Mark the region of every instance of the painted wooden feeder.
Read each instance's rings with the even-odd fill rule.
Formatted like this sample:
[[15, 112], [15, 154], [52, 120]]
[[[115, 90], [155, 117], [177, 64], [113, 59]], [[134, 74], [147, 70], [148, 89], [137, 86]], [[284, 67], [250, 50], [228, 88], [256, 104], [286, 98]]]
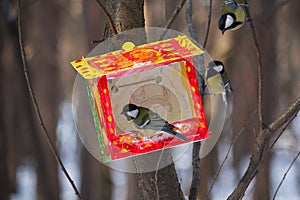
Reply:
[[[178, 36], [178, 37], [137, 46], [130, 42], [124, 43], [121, 51], [120, 50], [88, 58], [83, 58], [71, 62], [72, 65], [86, 80], [87, 87], [95, 125], [95, 131], [98, 135], [101, 155], [103, 162], [108, 162], [118, 159], [142, 154], [190, 142], [202, 140], [209, 137], [208, 131], [208, 127], [204, 113], [202, 101], [199, 91], [198, 84], [196, 77], [196, 70], [193, 64], [193, 56], [202, 54], [204, 52], [185, 36]], [[138, 129], [127, 121], [126, 117], [120, 114], [124, 105], [128, 104], [128, 102], [151, 109], [176, 127], [178, 131], [188, 137], [188, 141], [183, 141], [161, 131], [143, 130]]]

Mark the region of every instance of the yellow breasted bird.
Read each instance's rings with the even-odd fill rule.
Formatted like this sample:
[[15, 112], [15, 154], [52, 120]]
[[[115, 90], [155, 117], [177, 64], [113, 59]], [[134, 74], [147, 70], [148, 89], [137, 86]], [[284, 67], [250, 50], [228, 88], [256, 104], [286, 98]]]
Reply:
[[247, 22], [246, 18], [246, 14], [244, 8], [244, 7], [249, 5], [245, 4], [240, 4], [236, 2], [233, 0], [225, 0], [221, 12], [222, 14], [219, 20], [219, 28], [222, 32], [223, 35], [225, 31], [230, 30], [236, 30], [242, 27], [245, 22]]
[[147, 129], [161, 131], [165, 132], [174, 136], [184, 141], [188, 139], [186, 136], [176, 131], [176, 127], [173, 125], [169, 123], [161, 117], [161, 116], [147, 108], [135, 105], [130, 103], [124, 106], [122, 111], [121, 114], [123, 114], [127, 119], [129, 121], [133, 120], [133, 122], [136, 128], [141, 129]]
[[206, 68], [205, 73], [205, 78], [211, 95], [223, 94], [222, 95], [222, 97], [225, 104], [227, 105], [226, 91], [227, 92], [232, 93], [232, 87], [231, 87], [229, 79], [225, 70], [225, 68], [222, 62], [220, 61], [218, 61], [214, 60], [216, 61], [211, 61]]

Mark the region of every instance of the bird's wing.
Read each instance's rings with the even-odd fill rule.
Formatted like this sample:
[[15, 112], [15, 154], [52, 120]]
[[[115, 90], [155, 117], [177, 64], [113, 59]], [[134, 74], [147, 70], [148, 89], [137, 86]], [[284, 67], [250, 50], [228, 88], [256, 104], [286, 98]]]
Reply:
[[156, 113], [150, 110], [149, 113], [150, 118], [150, 122], [147, 126], [147, 128], [148, 128], [156, 130], [160, 130], [164, 128], [172, 128], [173, 130], [174, 126], [170, 124], [159, 115]]
[[222, 88], [226, 87], [225, 86], [225, 84], [221, 74], [219, 74], [216, 76], [218, 79], [218, 80], [217, 84]]
[[176, 137], [184, 141], [188, 139], [189, 138], [184, 135], [175, 131], [174, 130], [175, 126], [174, 126], [171, 124], [170, 124], [159, 115], [156, 113], [150, 110], [149, 111], [149, 115], [151, 120], [150, 123], [144, 128], [147, 128], [155, 130], [160, 130], [175, 136]]
[[169, 123], [167, 121], [163, 119], [160, 115], [150, 110], [149, 115], [152, 123], [153, 122], [160, 122], [162, 124]]
[[227, 75], [226, 71], [224, 71], [224, 73], [220, 76], [222, 76], [223, 82], [225, 88], [229, 93], [232, 92], [232, 88], [230, 84], [230, 81]]
[[140, 129], [142, 129], [146, 128], [146, 127], [150, 122], [149, 118], [148, 120], [147, 120], [141, 124], [136, 123], [136, 127]]
[[233, 90], [231, 86], [229, 80], [226, 84], [225, 82], [225, 86], [224, 86], [226, 90], [226, 92], [227, 90], [230, 94]]
[[219, 72], [215, 77], [219, 78], [218, 79], [218, 82], [220, 86], [224, 87], [224, 82], [221, 74]]

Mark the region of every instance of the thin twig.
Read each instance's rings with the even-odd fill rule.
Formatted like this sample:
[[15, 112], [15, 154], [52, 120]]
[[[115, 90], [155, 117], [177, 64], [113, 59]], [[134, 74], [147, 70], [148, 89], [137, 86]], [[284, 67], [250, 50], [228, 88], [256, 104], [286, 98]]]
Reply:
[[[200, 161], [199, 154], [201, 147], [201, 142], [199, 141], [200, 142], [195, 142], [193, 145], [192, 160], [192, 165], [193, 169], [192, 180], [190, 189], [189, 200], [196, 200], [197, 198], [198, 191], [198, 187], [200, 180]], [[192, 8], [193, 8], [192, 4], [192, 0], [188, 0], [187, 2], [186, 13], [186, 19], [188, 26], [189, 31], [192, 38], [193, 39], [197, 41], [197, 37], [193, 23], [192, 18]], [[211, 14], [212, 0], [210, 0], [210, 9], [208, 19], [208, 25], [206, 33], [207, 33], [205, 39], [205, 43], [202, 48], [205, 48], [207, 42], [210, 26]], [[199, 72], [199, 80], [197, 80], [203, 82], [203, 78]], [[202, 62], [201, 64], [204, 69], [204, 63]], [[201, 86], [205, 87], [204, 84]], [[204, 92], [204, 87], [203, 90]]]
[[285, 152], [289, 153], [296, 154], [298, 151], [297, 147], [294, 145], [290, 144], [290, 145], [283, 147], [274, 147], [274, 149], [273, 149], [276, 154], [281, 152]]
[[97, 3], [102, 10], [104, 14], [108, 20], [109, 23], [112, 31], [115, 36], [116, 34], [117, 36], [118, 32], [116, 28], [113, 20], [111, 16], [104, 5], [102, 4], [100, 0], [96, 0]]
[[44, 135], [56, 160], [60, 166], [63, 172], [74, 190], [76, 195], [81, 199], [81, 196], [74, 182], [67, 171], [56, 150], [53, 143], [50, 138], [50, 137], [46, 128], [42, 117], [40, 111], [32, 86], [31, 82], [30, 81], [28, 73], [28, 69], [25, 54], [25, 52], [22, 41], [21, 22], [21, 5], [20, 0], [18, 0], [18, 28], [19, 44], [21, 52], [22, 61], [23, 65], [24, 77], [25, 75], [27, 85], [33, 105], [41, 128]]
[[[280, 128], [291, 118], [299, 112], [300, 106], [300, 96], [287, 108], [286, 112], [285, 112], [271, 123], [268, 127], [268, 135], [266, 136], [269, 136], [274, 132], [278, 130]], [[271, 130], [272, 132], [269, 131]]]
[[104, 41], [106, 39], [102, 38], [99, 40], [91, 40], [90, 43], [92, 44], [96, 43], [100, 43]]
[[257, 111], [256, 109], [255, 109], [250, 116], [246, 122], [238, 132], [235, 136], [230, 145], [227, 152], [225, 157], [220, 166], [216, 174], [213, 179], [212, 183], [206, 195], [206, 199], [209, 199], [210, 195], [210, 193], [214, 185], [216, 180], [219, 175], [221, 170], [223, 167], [225, 163], [228, 158], [229, 154], [231, 150], [231, 149], [236, 142], [237, 140], [240, 136], [243, 133], [250, 123], [252, 119], [255, 115]]
[[[197, 198], [198, 191], [198, 187], [200, 180], [200, 161], [199, 154], [201, 147], [201, 141], [200, 141], [193, 143], [192, 160], [192, 168], [193, 168], [191, 185], [189, 195], [189, 200], [196, 200]], [[188, 26], [188, 29], [193, 40], [197, 41], [197, 37], [192, 19], [192, 8], [193, 8], [192, 4], [192, 0], [188, 0], [187, 2], [186, 11], [186, 15], [185, 15]]]
[[181, 0], [174, 11], [173, 12], [167, 23], [164, 28], [167, 29], [169, 29], [172, 24], [177, 16], [178, 16], [179, 13], [183, 7], [186, 1], [187, 0]]
[[[256, 50], [258, 65], [258, 103], [257, 107], [258, 111], [258, 117], [260, 128], [261, 130], [265, 128], [263, 113], [263, 73], [262, 71], [263, 67], [261, 51], [259, 45], [257, 36], [256, 32], [256, 28], [253, 20], [250, 13], [249, 8], [248, 6], [245, 6], [245, 9], [247, 17], [249, 21], [253, 21], [250, 23], [251, 31], [252, 35], [254, 44]], [[247, 0], [246, 2], [245, 0], [245, 4], [248, 4]]]
[[[240, 199], [244, 196], [245, 192], [249, 185], [257, 174], [258, 174], [264, 158], [268, 149], [267, 145], [275, 132], [285, 125], [285, 123], [297, 113], [299, 112], [300, 106], [300, 97], [292, 104], [290, 105], [284, 113], [267, 126], [264, 124], [263, 113], [262, 80], [263, 80], [262, 69], [262, 59], [257, 37], [256, 33], [256, 29], [253, 21], [248, 7], [245, 7], [245, 9], [248, 19], [252, 21], [250, 25], [257, 56], [258, 64], [258, 104], [257, 108], [258, 110], [259, 128], [259, 132], [256, 137], [254, 143], [251, 156], [250, 162], [246, 171], [237, 186], [227, 199], [232, 200]], [[247, 1], [244, 3], [247, 4]]]
[[212, 0], [210, 0], [209, 7], [208, 22], [206, 33], [205, 38], [203, 45], [204, 49], [206, 47], [209, 35], [210, 26], [211, 22], [212, 10]]
[[194, 40], [198, 41], [194, 25], [192, 19], [192, 13], [193, 7], [192, 0], [187, 0], [186, 11], [186, 19], [188, 27], [188, 30], [191, 36]]
[[298, 158], [300, 154], [300, 150], [293, 160], [289, 166], [283, 177], [280, 182], [274, 194], [273, 199], [274, 200], [275, 200], [277, 194], [282, 184], [291, 168], [294, 164], [295, 162]]
[[165, 25], [164, 29], [157, 40], [159, 41], [160, 40], [164, 37], [168, 30], [183, 7], [186, 1], [187, 0], [181, 0], [178, 4], [176, 8], [173, 12], [171, 16], [168, 20], [167, 24]]
[[271, 146], [270, 144], [269, 150], [271, 150], [277, 142], [283, 133], [287, 128], [293, 120], [297, 115], [296, 113], [292, 118], [289, 119], [289, 120], [282, 129], [276, 138], [273, 142]]
[[285, 112], [273, 121], [268, 127], [260, 131], [258, 134], [253, 147], [251, 159], [247, 169], [243, 176], [239, 182], [238, 185], [228, 198], [230, 200], [241, 199], [244, 195], [245, 192], [247, 188], [254, 178], [259, 172], [259, 169], [266, 154], [267, 150], [268, 150], [266, 146], [268, 143], [272, 135], [282, 127], [295, 115], [299, 112], [300, 108], [300, 96], [299, 96], [294, 103], [293, 103], [287, 108]]

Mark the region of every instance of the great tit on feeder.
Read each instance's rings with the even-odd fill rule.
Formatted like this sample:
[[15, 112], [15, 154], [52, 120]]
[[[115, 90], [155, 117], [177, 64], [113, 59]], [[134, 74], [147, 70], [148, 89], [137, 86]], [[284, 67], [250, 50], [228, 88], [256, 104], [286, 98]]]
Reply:
[[223, 35], [225, 31], [230, 30], [236, 30], [242, 27], [245, 22], [249, 22], [247, 21], [246, 20], [246, 14], [244, 8], [244, 7], [249, 5], [245, 4], [240, 4], [236, 2], [233, 0], [225, 0], [221, 12], [222, 14], [219, 20], [219, 28], [222, 32]]
[[211, 61], [206, 68], [205, 73], [205, 77], [207, 84], [208, 87], [210, 91], [210, 94], [213, 95], [222, 94], [222, 97], [225, 104], [227, 105], [227, 103], [226, 92], [230, 93], [232, 92], [232, 88], [228, 77], [223, 64], [221, 61]]
[[147, 129], [161, 131], [165, 132], [174, 136], [184, 141], [188, 139], [187, 137], [180, 133], [175, 131], [176, 127], [174, 125], [170, 124], [159, 115], [156, 113], [147, 108], [135, 105], [136, 104], [128, 104], [124, 106], [121, 114], [123, 114], [127, 119], [129, 121], [133, 120], [133, 122], [136, 128], [141, 129]]

